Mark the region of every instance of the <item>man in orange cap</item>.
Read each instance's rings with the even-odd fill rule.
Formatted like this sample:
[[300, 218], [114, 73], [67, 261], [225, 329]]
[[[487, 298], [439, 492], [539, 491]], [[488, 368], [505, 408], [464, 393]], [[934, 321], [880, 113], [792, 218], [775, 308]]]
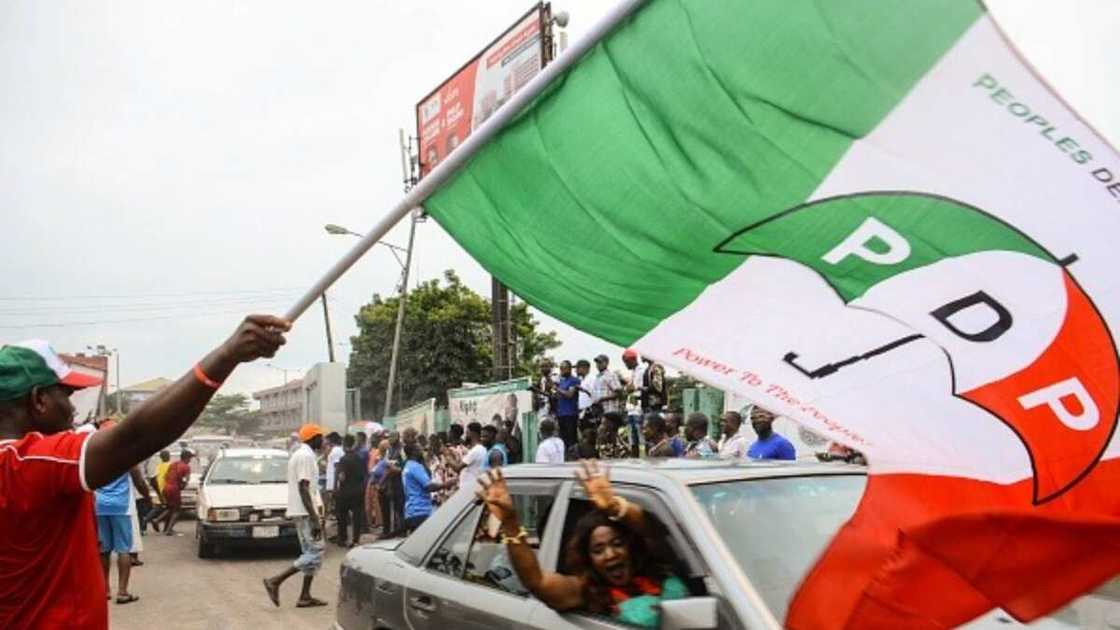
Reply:
[[325, 606], [326, 602], [313, 597], [310, 592], [313, 579], [322, 564], [322, 558], [325, 547], [324, 537], [323, 504], [319, 489], [317, 455], [323, 447], [325, 432], [321, 426], [314, 424], [304, 424], [298, 433], [300, 444], [290, 456], [288, 464], [288, 496], [287, 517], [294, 521], [301, 548], [301, 554], [291, 566], [276, 576], [264, 579], [263, 583], [269, 598], [275, 606], [279, 606], [279, 588], [284, 581], [297, 573], [303, 573], [302, 591], [295, 607], [301, 608]]
[[0, 530], [0, 629], [17, 630], [44, 628], [81, 628], [85, 630], [107, 630], [108, 610], [95, 526], [93, 489], [107, 485], [183, 434], [194, 422], [225, 378], [241, 363], [275, 355], [291, 323], [278, 317], [253, 315], [246, 318], [230, 338], [195, 364], [192, 370], [129, 413], [128, 421], [98, 432], [76, 433], [72, 428], [74, 408], [68, 397], [76, 390], [98, 384], [100, 380], [79, 374], [64, 363], [45, 341], [31, 341], [0, 347]]

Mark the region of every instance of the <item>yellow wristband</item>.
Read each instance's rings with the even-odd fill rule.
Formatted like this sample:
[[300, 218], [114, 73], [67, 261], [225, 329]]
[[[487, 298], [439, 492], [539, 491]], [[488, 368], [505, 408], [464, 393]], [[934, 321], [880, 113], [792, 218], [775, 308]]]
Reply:
[[526, 544], [528, 537], [528, 531], [522, 526], [517, 534], [517, 535], [511, 537], [503, 535], [500, 542], [507, 545], [516, 544]]

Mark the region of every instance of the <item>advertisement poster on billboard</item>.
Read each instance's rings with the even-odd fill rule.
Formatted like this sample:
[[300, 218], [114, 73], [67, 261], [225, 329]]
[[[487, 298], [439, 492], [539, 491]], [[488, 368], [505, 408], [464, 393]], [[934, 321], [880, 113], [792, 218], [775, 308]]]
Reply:
[[549, 5], [538, 4], [487, 48], [475, 57], [420, 102], [417, 106], [417, 129], [419, 141], [420, 177], [424, 176], [541, 70], [546, 60], [542, 26], [548, 24]]
[[496, 418], [507, 419], [516, 419], [519, 427], [524, 428], [522, 421], [523, 414], [531, 411], [532, 395], [528, 390], [530, 383], [528, 376], [516, 379], [449, 390], [448, 397], [450, 420], [452, 424], [465, 425], [476, 421], [483, 425], [493, 424]]
[[101, 380], [103, 385], [96, 387], [92, 387], [74, 392], [69, 398], [75, 408], [74, 423], [79, 424], [97, 420], [100, 415], [113, 411], [106, 409], [107, 384], [108, 376], [108, 360], [102, 356], [94, 356], [61, 354], [62, 359], [75, 371], [85, 375], [92, 376]]
[[400, 431], [410, 427], [425, 435], [433, 432], [435, 427], [436, 398], [430, 398], [426, 400], [397, 412], [395, 423], [395, 430]]

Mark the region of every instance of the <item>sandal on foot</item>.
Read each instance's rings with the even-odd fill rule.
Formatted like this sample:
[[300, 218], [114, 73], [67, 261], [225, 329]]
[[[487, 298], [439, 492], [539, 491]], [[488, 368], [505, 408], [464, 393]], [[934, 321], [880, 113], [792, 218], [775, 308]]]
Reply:
[[276, 607], [280, 606], [278, 589], [278, 585], [273, 584], [268, 578], [262, 580], [265, 588], [270, 600]]
[[139, 597], [135, 595], [131, 594], [119, 594], [115, 601], [116, 604], [121, 605], [127, 604], [138, 601]]
[[327, 602], [312, 597], [306, 600], [301, 600], [297, 602], [296, 607], [299, 608], [317, 607], [328, 606]]

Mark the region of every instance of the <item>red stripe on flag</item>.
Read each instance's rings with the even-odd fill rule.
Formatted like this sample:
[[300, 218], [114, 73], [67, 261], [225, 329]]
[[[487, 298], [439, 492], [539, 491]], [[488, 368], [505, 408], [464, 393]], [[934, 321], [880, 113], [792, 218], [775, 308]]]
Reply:
[[[963, 393], [962, 397], [983, 407], [998, 417], [1018, 435], [1029, 452], [1037, 483], [1034, 492], [1036, 502], [1051, 500], [1078, 482], [1097, 462], [1112, 437], [1117, 421], [1117, 402], [1120, 395], [1120, 369], [1109, 330], [1091, 302], [1070, 276], [1066, 273], [1067, 310], [1062, 325], [1053, 342], [1031, 365], [1003, 379]], [[1046, 398], [1050, 403], [1033, 401], [1029, 395], [1034, 392], [1052, 392], [1036, 398]], [[1051, 404], [1059, 406], [1065, 420], [1058, 416]], [[1081, 394], [1089, 394], [1085, 401], [1077, 398]]]
[[1029, 621], [1049, 613], [1120, 573], [1120, 472], [1120, 459], [1098, 463], [1083, 481], [1055, 500], [1041, 505], [1032, 504], [1032, 479], [1006, 485], [961, 478], [906, 474], [872, 475], [860, 507], [849, 523], [844, 526], [802, 584], [788, 611], [787, 626], [794, 629], [948, 628], [963, 623], [999, 606], [1021, 621]]

